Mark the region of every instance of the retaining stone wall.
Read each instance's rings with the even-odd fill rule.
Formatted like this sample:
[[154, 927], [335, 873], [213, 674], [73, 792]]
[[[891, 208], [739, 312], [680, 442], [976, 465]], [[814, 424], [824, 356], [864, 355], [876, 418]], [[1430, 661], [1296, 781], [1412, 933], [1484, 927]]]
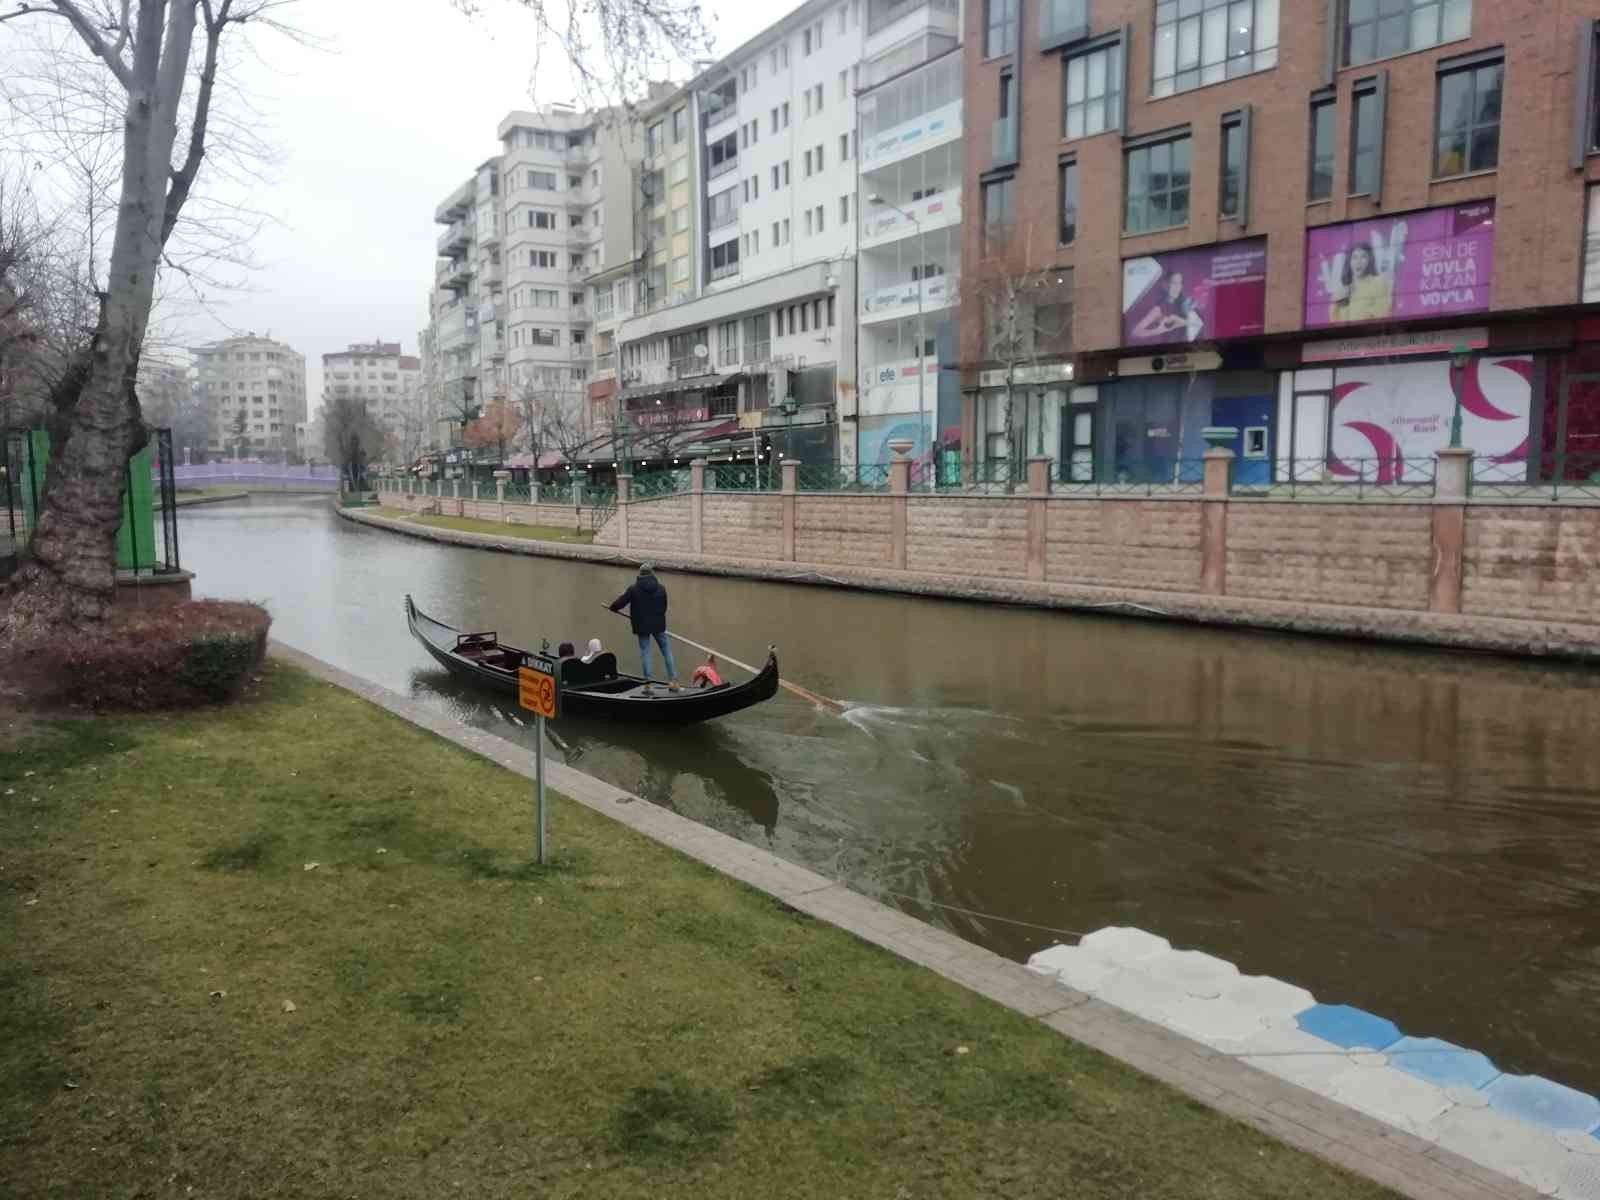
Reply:
[[[653, 550], [689, 551], [691, 541], [691, 497], [681, 494], [629, 504], [628, 515], [630, 552], [647, 552]], [[613, 516], [596, 539], [597, 544], [620, 546], [620, 520]]]
[[1201, 556], [1201, 503], [1186, 501], [1084, 500], [1050, 500], [1046, 506], [1046, 577], [1049, 581], [1088, 585], [1193, 592], [1200, 590]]
[[961, 499], [937, 497], [910, 496], [907, 507], [907, 566], [914, 570], [1020, 578], [1026, 577], [1027, 505], [1010, 498]]
[[1348, 504], [1234, 501], [1227, 508], [1226, 592], [1229, 596], [1419, 610], [1427, 610], [1432, 558], [1432, 505], [1373, 502]]
[[1600, 623], [1600, 508], [1545, 507], [1524, 506], [1472, 506], [1467, 509], [1463, 553], [1462, 612], [1468, 614]]
[[795, 538], [795, 558], [804, 563], [851, 566], [893, 566], [891, 501], [884, 497], [825, 494], [801, 494], [796, 497]]
[[712, 493], [705, 495], [703, 502], [702, 533], [703, 553], [713, 556], [758, 559], [779, 559], [783, 550], [783, 498], [772, 494], [744, 496]]

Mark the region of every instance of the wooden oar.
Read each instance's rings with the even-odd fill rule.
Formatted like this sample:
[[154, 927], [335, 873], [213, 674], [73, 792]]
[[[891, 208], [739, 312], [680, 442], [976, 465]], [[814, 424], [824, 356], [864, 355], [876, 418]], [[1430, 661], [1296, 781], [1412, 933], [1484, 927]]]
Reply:
[[[778, 685], [807, 701], [834, 713], [842, 713], [845, 709], [845, 705], [838, 701], [825, 697], [785, 680], [780, 676]], [[667, 636], [747, 671], [754, 675], [759, 673], [757, 668], [733, 658], [713, 648], [692, 640], [669, 630]], [[624, 613], [602, 606], [620, 617], [627, 617]]]

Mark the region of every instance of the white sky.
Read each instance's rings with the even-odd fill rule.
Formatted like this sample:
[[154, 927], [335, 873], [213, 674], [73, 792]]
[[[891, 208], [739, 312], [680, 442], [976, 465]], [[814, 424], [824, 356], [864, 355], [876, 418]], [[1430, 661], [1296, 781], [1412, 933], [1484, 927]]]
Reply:
[[[239, 68], [266, 125], [262, 133], [280, 152], [266, 186], [241, 199], [275, 219], [251, 247], [257, 265], [247, 292], [221, 295], [209, 307], [211, 315], [187, 317], [183, 323], [191, 345], [251, 329], [285, 342], [306, 355], [309, 417], [321, 403], [321, 354], [382, 336], [417, 354], [440, 229], [431, 219], [437, 203], [497, 149], [495, 127], [509, 109], [575, 98], [558, 50], [548, 46], [535, 82], [532, 22], [513, 0], [485, 0], [480, 15], [468, 19], [445, 0], [309, 0], [286, 11], [288, 19], [321, 42], [312, 49], [264, 32], [252, 36], [258, 59]], [[794, 6], [704, 0], [720, 53], [730, 52]], [[672, 65], [673, 78], [688, 78], [688, 66]]]

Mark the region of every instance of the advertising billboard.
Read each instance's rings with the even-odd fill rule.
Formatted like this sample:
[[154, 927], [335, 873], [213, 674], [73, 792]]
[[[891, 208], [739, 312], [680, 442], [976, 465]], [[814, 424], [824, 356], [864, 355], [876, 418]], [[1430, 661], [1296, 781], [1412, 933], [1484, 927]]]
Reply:
[[1489, 309], [1494, 253], [1494, 201], [1476, 202], [1307, 230], [1303, 326], [1309, 329], [1367, 322], [1410, 319], [1480, 312]]
[[1266, 268], [1266, 239], [1255, 238], [1125, 260], [1123, 266], [1123, 345], [1136, 346], [1184, 343], [1257, 335], [1264, 331]]

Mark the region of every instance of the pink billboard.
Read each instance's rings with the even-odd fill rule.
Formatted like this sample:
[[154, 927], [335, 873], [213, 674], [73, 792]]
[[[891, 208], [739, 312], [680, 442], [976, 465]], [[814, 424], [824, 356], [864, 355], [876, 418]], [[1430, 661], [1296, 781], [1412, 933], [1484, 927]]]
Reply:
[[1123, 344], [1129, 346], [1187, 343], [1261, 334], [1264, 329], [1266, 239], [1252, 238], [1217, 245], [1179, 250], [1124, 261], [1122, 294]]
[[1303, 323], [1306, 328], [1482, 312], [1489, 308], [1494, 249], [1494, 201], [1484, 201], [1307, 230], [1306, 241], [1306, 286]]

